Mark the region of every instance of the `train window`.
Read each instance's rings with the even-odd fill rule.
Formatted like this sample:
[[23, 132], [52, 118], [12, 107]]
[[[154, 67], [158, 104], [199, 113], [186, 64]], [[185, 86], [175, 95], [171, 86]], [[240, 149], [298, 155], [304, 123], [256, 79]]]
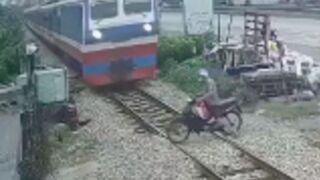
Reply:
[[151, 11], [151, 0], [125, 0], [124, 3], [124, 9], [126, 14], [132, 14], [144, 12], [148, 12]]
[[92, 19], [97, 20], [101, 19], [114, 17], [118, 14], [117, 7], [117, 0], [94, 0], [96, 1], [92, 1], [91, 8], [91, 15]]

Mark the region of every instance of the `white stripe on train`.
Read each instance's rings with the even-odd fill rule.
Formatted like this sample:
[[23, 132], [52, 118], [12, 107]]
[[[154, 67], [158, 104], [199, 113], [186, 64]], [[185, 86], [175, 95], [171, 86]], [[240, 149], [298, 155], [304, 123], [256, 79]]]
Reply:
[[156, 43], [158, 38], [158, 36], [157, 35], [145, 37], [142, 37], [134, 38], [124, 42], [103, 42], [95, 44], [89, 45], [83, 45], [67, 37], [63, 36], [51, 31], [49, 31], [46, 29], [33, 23], [29, 22], [29, 26], [35, 31], [37, 32], [43, 36], [52, 43], [55, 44], [54, 38], [55, 39], [57, 39], [61, 41], [65, 42], [71, 46], [79, 50], [80, 52], [85, 53], [93, 52], [103, 50], [121, 48], [133, 46], [141, 44], [145, 44]]

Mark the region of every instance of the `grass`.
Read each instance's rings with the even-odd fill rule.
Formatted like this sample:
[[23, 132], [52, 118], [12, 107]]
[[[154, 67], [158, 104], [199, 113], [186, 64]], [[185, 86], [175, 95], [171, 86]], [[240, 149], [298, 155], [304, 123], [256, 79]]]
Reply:
[[61, 166], [71, 166], [76, 164], [80, 164], [89, 161], [93, 154], [92, 152], [96, 146], [96, 142], [94, 140], [90, 139], [85, 139], [78, 136], [77, 133], [74, 133], [69, 130], [66, 130], [59, 134], [62, 138], [62, 141], [58, 141], [58, 137], [55, 135], [51, 135], [49, 139], [50, 149], [52, 154], [51, 155], [51, 162], [52, 168], [53, 170]]
[[261, 105], [260, 109], [263, 109], [264, 111], [262, 114], [268, 117], [274, 118], [278, 118], [288, 120], [295, 120], [309, 117], [311, 116], [320, 115], [320, 108], [317, 101], [311, 101], [307, 102], [302, 102], [288, 103], [274, 102], [266, 103]]

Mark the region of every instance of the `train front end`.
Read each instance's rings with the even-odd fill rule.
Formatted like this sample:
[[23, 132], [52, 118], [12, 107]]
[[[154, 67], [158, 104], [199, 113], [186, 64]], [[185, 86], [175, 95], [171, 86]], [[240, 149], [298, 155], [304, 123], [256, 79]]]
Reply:
[[154, 77], [156, 73], [156, 60], [157, 38], [157, 33], [158, 29], [156, 21], [155, 4], [154, 0], [90, 0], [86, 6], [86, 17], [84, 24], [87, 24], [85, 35], [85, 45], [82, 50], [84, 55], [82, 62], [82, 74], [85, 81], [90, 84], [96, 86], [111, 84], [119, 82], [124, 82]]

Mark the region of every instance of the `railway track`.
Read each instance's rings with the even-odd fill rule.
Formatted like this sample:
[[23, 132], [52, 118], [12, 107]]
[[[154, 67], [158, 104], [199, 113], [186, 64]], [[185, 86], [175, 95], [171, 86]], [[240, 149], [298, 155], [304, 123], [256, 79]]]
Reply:
[[[294, 180], [293, 178], [277, 169], [254, 155], [250, 152], [233, 141], [218, 134], [213, 134], [217, 139], [231, 148], [235, 153], [237, 157], [230, 158], [230, 164], [226, 167], [232, 167], [235, 159], [235, 162], [241, 165], [234, 168], [220, 169], [215, 167], [215, 165], [206, 163], [205, 160], [197, 158], [197, 154], [191, 153], [186, 146], [174, 144], [175, 146], [192, 160], [201, 172], [207, 179], [218, 180], [232, 180], [236, 179], [257, 180]], [[130, 90], [119, 92], [112, 92], [111, 97], [124, 111], [137, 120], [140, 125], [139, 132], [146, 131], [153, 133], [166, 138], [165, 127], [175, 116], [179, 115], [179, 112], [151, 95], [139, 89]], [[217, 155], [229, 157], [223, 150]], [[209, 151], [206, 153], [213, 153], [208, 147]]]

